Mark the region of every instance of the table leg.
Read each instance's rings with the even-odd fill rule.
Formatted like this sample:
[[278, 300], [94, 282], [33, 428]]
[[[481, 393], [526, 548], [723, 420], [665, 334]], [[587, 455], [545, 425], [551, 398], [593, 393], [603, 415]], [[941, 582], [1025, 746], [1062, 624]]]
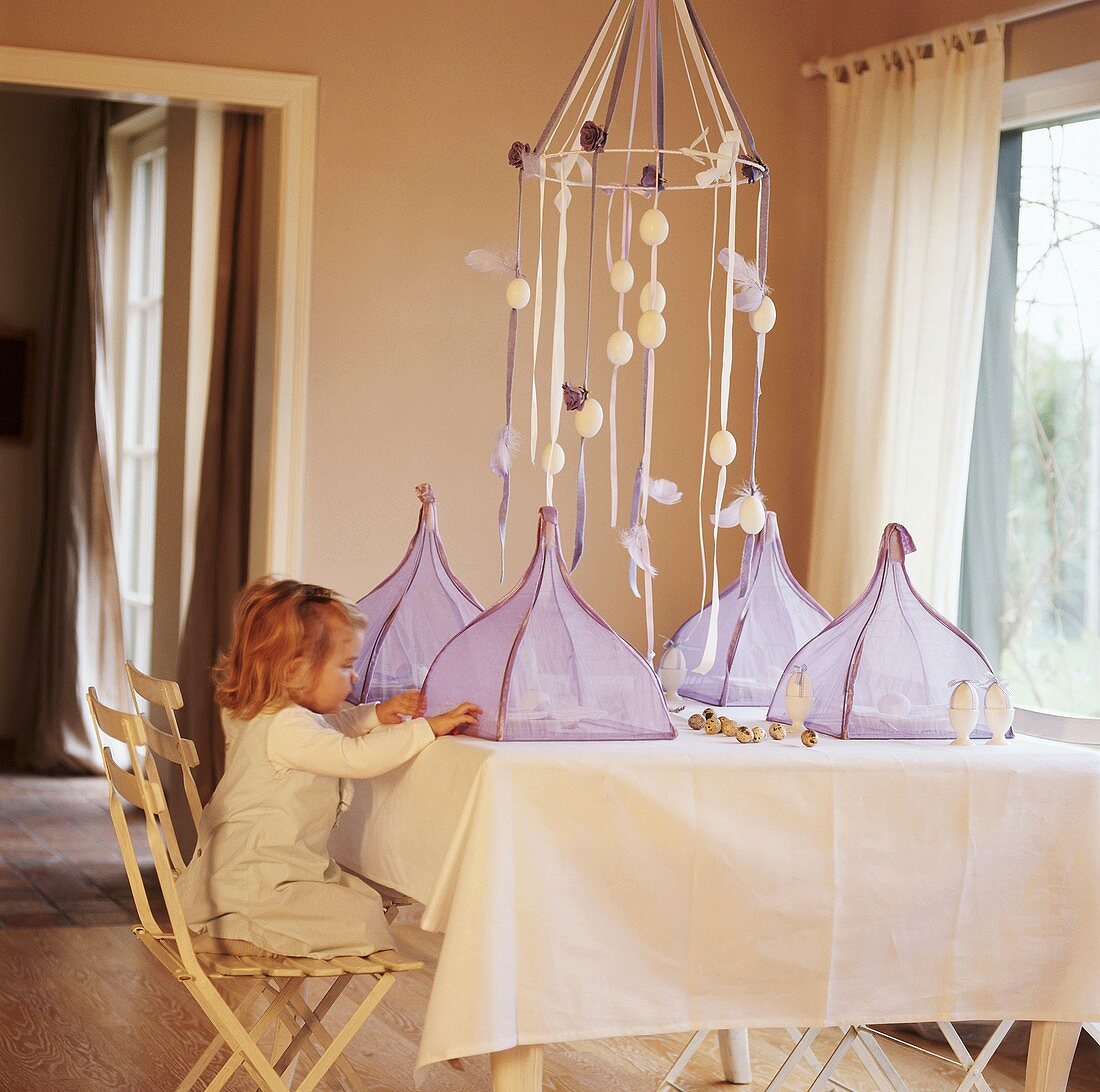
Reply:
[[724, 1079], [728, 1083], [738, 1085], [748, 1085], [752, 1083], [752, 1076], [748, 1032], [747, 1028], [733, 1028], [718, 1030], [718, 1039]]
[[1032, 1023], [1026, 1069], [1025, 1092], [1066, 1092], [1071, 1067], [1081, 1028], [1081, 1024], [1056, 1022], [1037, 1022]]
[[490, 1062], [493, 1086], [493, 1092], [541, 1092], [543, 1073], [543, 1049], [541, 1045], [525, 1045], [490, 1054]]

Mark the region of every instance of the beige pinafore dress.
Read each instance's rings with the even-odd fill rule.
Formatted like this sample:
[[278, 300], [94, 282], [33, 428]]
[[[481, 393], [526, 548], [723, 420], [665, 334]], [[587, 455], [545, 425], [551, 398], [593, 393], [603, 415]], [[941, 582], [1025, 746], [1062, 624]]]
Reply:
[[229, 747], [225, 774], [203, 812], [195, 855], [177, 883], [189, 927], [198, 934], [246, 941], [272, 952], [293, 956], [324, 958], [347, 954], [365, 955], [393, 947], [379, 895], [363, 881], [343, 871], [328, 853], [328, 839], [353, 792], [351, 781], [292, 769], [277, 769], [268, 757], [267, 737], [272, 715], [264, 714], [246, 722], [223, 717]]

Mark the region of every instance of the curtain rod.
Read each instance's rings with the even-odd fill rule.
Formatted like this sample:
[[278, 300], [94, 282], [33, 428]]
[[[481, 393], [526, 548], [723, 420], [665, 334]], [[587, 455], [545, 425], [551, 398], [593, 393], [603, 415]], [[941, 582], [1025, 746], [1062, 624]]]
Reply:
[[[992, 16], [993, 21], [999, 25], [1005, 26], [1054, 13], [1066, 9], [1094, 2], [1094, 0], [1047, 0], [1037, 3]], [[832, 57], [823, 57], [817, 62], [804, 62], [800, 68], [801, 75], [806, 79], [823, 78], [827, 75], [827, 70], [839, 63], [844, 58]], [[971, 25], [969, 29], [974, 32], [984, 29], [985, 21]], [[872, 53], [879, 47], [873, 46], [864, 51], [856, 50], [855, 55], [863, 52]], [[932, 45], [931, 34], [926, 41], [921, 40], [920, 44]]]

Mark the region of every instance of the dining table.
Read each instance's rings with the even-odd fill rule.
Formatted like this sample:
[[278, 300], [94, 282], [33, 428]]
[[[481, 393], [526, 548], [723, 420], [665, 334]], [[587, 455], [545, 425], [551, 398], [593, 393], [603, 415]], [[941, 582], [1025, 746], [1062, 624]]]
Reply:
[[[722, 1029], [726, 1047], [742, 1029], [836, 1027], [940, 1021], [1032, 1020], [1026, 1092], [1063, 1092], [1081, 1025], [1100, 1017], [1100, 750], [1022, 737], [1003, 745], [952, 746], [949, 740], [839, 739], [823, 736], [807, 747], [796, 733], [748, 744], [686, 727], [693, 704], [675, 719], [681, 730], [672, 740], [497, 742], [462, 736], [446, 736], [391, 773], [360, 783], [329, 841], [340, 864], [423, 903], [421, 929], [443, 934], [417, 1057], [417, 1070], [450, 1059], [489, 1054], [495, 1092], [531, 1092], [542, 1087], [542, 1047], [559, 1042]], [[724, 1050], [727, 1080], [745, 1080], [746, 1060]], [[742, 722], [762, 724], [763, 710], [731, 710]]]

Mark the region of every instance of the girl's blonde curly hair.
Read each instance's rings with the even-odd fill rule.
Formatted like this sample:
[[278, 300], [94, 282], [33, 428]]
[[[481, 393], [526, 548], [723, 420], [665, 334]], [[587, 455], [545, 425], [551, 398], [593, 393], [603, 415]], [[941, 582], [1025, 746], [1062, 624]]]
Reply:
[[242, 590], [235, 602], [232, 647], [220, 656], [214, 672], [216, 702], [238, 720], [249, 720], [265, 710], [279, 709], [296, 700], [333, 647], [335, 634], [342, 628], [363, 629], [366, 622], [356, 606], [330, 589], [268, 575], [257, 580]]

